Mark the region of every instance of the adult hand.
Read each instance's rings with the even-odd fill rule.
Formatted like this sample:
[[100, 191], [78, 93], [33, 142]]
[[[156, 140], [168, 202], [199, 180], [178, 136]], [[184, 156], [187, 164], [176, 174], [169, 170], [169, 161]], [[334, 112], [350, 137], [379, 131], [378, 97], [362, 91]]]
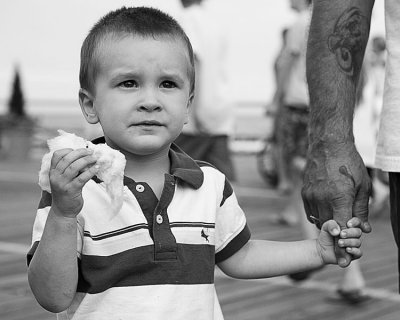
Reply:
[[[371, 227], [368, 221], [368, 204], [371, 191], [371, 182], [364, 164], [352, 141], [344, 143], [333, 143], [327, 146], [322, 143], [315, 143], [310, 146], [306, 168], [305, 168], [302, 192], [303, 201], [308, 220], [317, 225], [318, 229], [326, 221], [332, 219], [336, 221], [342, 229], [346, 228], [347, 221], [354, 217], [358, 217], [362, 222], [360, 226], [363, 232], [367, 233], [371, 231]], [[350, 257], [343, 250], [336, 246], [337, 258], [344, 257], [350, 263]]]

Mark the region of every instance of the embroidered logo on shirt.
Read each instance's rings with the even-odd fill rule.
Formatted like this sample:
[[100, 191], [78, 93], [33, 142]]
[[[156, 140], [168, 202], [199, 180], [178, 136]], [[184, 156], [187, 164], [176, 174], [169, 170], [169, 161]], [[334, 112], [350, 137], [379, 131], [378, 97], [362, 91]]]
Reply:
[[202, 237], [208, 242], [209, 242], [208, 238], [209, 236], [205, 231], [203, 228], [201, 231], [201, 237]]

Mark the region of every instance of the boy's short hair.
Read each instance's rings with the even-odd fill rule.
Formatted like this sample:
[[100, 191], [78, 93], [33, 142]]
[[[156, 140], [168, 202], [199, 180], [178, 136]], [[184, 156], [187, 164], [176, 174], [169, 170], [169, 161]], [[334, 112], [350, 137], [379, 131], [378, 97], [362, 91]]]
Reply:
[[80, 87], [94, 93], [94, 83], [98, 72], [99, 64], [99, 49], [103, 41], [108, 37], [117, 39], [122, 38], [128, 35], [134, 36], [151, 37], [155, 39], [158, 37], [168, 37], [181, 40], [185, 43], [188, 51], [190, 66], [189, 70], [190, 86], [191, 93], [194, 93], [195, 80], [194, 57], [193, 50], [189, 39], [184, 31], [177, 21], [169, 15], [157, 9], [148, 7], [124, 7], [110, 12], [101, 18], [92, 28], [82, 44], [81, 51], [80, 72], [79, 77]]

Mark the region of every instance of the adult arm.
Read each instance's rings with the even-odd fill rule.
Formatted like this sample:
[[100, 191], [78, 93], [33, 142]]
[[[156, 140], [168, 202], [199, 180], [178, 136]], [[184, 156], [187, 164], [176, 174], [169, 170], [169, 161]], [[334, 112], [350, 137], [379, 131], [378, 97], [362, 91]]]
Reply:
[[355, 147], [354, 142], [352, 121], [356, 95], [356, 90], [369, 33], [370, 23], [374, 0], [315, 0], [309, 34], [307, 53], [307, 79], [309, 88], [311, 113], [309, 139], [309, 147], [307, 165], [305, 171], [302, 195], [308, 219], [319, 227], [325, 221], [332, 218], [338, 222], [341, 227], [345, 228], [347, 221], [353, 216], [359, 217], [363, 222], [361, 227], [365, 233], [371, 230], [368, 221], [368, 202], [371, 188], [371, 184], [363, 162]]

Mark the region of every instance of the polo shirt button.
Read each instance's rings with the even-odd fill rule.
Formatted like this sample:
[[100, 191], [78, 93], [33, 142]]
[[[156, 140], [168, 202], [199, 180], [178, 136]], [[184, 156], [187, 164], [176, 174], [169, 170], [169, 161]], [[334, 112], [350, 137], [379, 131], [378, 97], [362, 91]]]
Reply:
[[162, 224], [163, 222], [163, 218], [159, 213], [156, 217], [156, 221], [158, 224]]
[[140, 184], [136, 185], [136, 191], [141, 192], [145, 191], [144, 190], [144, 186]]

